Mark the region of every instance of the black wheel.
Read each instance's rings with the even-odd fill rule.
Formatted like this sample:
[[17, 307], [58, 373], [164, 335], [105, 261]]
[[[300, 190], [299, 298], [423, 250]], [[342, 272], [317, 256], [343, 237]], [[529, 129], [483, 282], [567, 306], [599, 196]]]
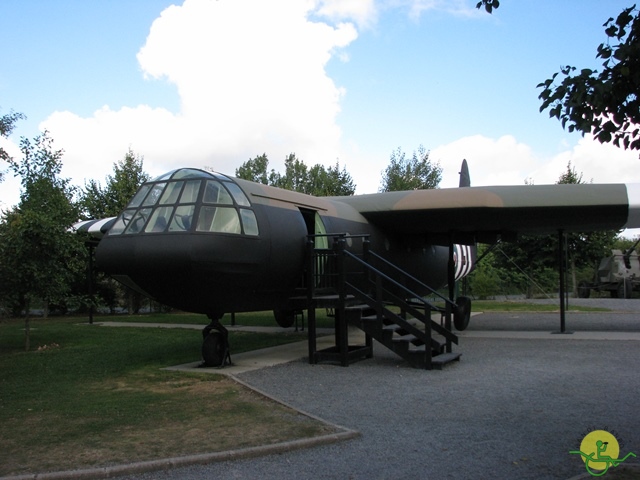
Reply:
[[277, 323], [280, 327], [285, 328], [289, 328], [294, 324], [295, 320], [295, 312], [293, 311], [278, 310], [274, 310], [274, 316]]
[[218, 331], [212, 331], [203, 339], [202, 350], [202, 356], [204, 361], [204, 365], [208, 367], [214, 367], [221, 366], [224, 362], [226, 354], [228, 350], [224, 335]]
[[578, 285], [578, 297], [581, 298], [589, 298], [591, 289], [590, 287], [590, 283], [586, 281], [580, 281]]
[[471, 298], [463, 296], [458, 298], [456, 302], [457, 306], [453, 312], [453, 319], [454, 325], [457, 330], [461, 331], [465, 330], [468, 326], [470, 320], [471, 308]]

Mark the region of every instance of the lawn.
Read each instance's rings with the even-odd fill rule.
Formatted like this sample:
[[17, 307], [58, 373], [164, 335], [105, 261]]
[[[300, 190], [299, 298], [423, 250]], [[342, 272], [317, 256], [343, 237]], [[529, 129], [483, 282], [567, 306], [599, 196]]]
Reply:
[[[221, 375], [169, 372], [161, 368], [199, 359], [201, 337], [198, 331], [177, 329], [139, 328], [114, 329], [87, 324], [85, 318], [32, 319], [31, 352], [24, 352], [24, 324], [20, 319], [0, 322], [0, 476], [101, 466], [173, 456], [221, 451], [235, 448], [262, 445], [327, 433], [327, 426], [264, 398]], [[236, 353], [299, 340], [301, 336], [282, 333], [270, 335], [231, 332], [230, 339]], [[178, 323], [175, 315], [162, 315], [165, 323]]]
[[[191, 454], [216, 452], [321, 435], [329, 432], [325, 425], [266, 399], [222, 375], [165, 371], [164, 367], [196, 361], [200, 357], [201, 335], [197, 330], [154, 328], [110, 328], [98, 326], [102, 320], [203, 325], [208, 323], [204, 315], [178, 314], [95, 317], [95, 325], [89, 325], [86, 318], [32, 319], [31, 351], [24, 353], [24, 324], [22, 320], [0, 321], [0, 476], [103, 466]], [[242, 332], [230, 332], [233, 354], [306, 339], [301, 333], [261, 334]], [[478, 301], [473, 303], [475, 311], [551, 311], [559, 309], [557, 305], [534, 305], [523, 302], [492, 302]], [[236, 324], [276, 326], [271, 313], [236, 314]], [[318, 326], [331, 327], [333, 320], [318, 310]], [[222, 321], [228, 325], [232, 319], [225, 317]]]

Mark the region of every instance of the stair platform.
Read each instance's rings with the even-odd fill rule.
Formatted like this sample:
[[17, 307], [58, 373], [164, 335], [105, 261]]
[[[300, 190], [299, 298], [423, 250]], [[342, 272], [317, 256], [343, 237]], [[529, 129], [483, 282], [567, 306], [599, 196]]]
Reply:
[[450, 352], [452, 353], [445, 353], [432, 357], [431, 362], [433, 367], [441, 370], [444, 366], [455, 361], [459, 361], [460, 359], [461, 353], [456, 353]]
[[362, 360], [364, 358], [371, 358], [373, 355], [373, 350], [372, 346], [362, 345], [349, 345], [346, 354], [340, 351], [339, 347], [335, 346], [320, 350], [317, 350], [314, 355], [313, 363], [326, 362], [334, 362], [339, 363], [343, 366], [347, 366], [356, 361]]

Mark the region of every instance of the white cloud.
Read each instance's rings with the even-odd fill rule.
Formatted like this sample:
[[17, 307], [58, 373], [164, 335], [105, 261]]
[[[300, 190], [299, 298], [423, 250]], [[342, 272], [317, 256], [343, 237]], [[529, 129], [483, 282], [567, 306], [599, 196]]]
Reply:
[[609, 144], [601, 144], [588, 135], [580, 139], [574, 147], [566, 147], [554, 156], [546, 158], [539, 156], [527, 145], [519, 142], [512, 136], [506, 135], [496, 139], [477, 135], [459, 139], [449, 144], [438, 147], [431, 151], [431, 159], [440, 162], [443, 169], [442, 187], [455, 187], [458, 183], [458, 173], [461, 160], [466, 158], [469, 164], [472, 185], [519, 185], [528, 180], [536, 184], [554, 184], [566, 170], [569, 161], [578, 174], [582, 173], [584, 182], [605, 183], [640, 183], [640, 162], [637, 151], [624, 150]]
[[334, 21], [345, 21], [343, 20], [353, 21], [361, 28], [371, 27], [377, 21], [378, 15], [378, 7], [373, 0], [320, 0], [317, 10], [318, 15], [324, 16]]
[[394, 5], [403, 5], [409, 9], [410, 18], [419, 19], [423, 13], [436, 10], [441, 11], [458, 16], [469, 17], [474, 16], [478, 16], [479, 10], [475, 8], [476, 0], [388, 0], [385, 2]]
[[440, 162], [443, 169], [442, 187], [457, 187], [459, 180], [458, 174], [462, 160], [466, 159], [469, 166], [472, 185], [522, 185], [536, 165], [536, 159], [530, 147], [517, 141], [513, 136], [507, 135], [494, 139], [479, 135], [475, 135], [457, 140], [449, 144], [437, 147], [430, 152], [431, 161]]
[[[123, 158], [129, 148], [145, 157], [145, 170], [154, 176], [182, 166], [205, 167], [232, 174], [241, 163], [264, 152], [268, 154], [273, 168], [280, 170], [284, 157], [293, 151], [308, 164], [333, 165], [338, 157], [358, 186], [358, 193], [372, 193], [379, 187], [380, 174], [388, 164], [388, 153], [369, 152], [365, 145], [346, 145], [336, 120], [345, 91], [326, 74], [326, 64], [332, 59], [346, 57], [345, 48], [357, 39], [357, 29], [374, 25], [380, 10], [399, 6], [417, 14], [430, 8], [458, 12], [475, 10], [475, 2], [467, 0], [265, 0], [186, 0], [182, 6], [169, 6], [152, 24], [145, 45], [139, 50], [138, 59], [143, 75], [151, 81], [166, 81], [175, 86], [180, 98], [179, 112], [139, 105], [115, 110], [106, 105], [87, 118], [71, 112], [55, 112], [40, 125], [49, 130], [57, 148], [65, 149], [63, 174], [79, 186], [89, 179], [102, 181], [113, 169], [113, 163]], [[585, 136], [577, 144], [558, 146], [558, 155], [545, 158], [509, 134], [494, 139], [475, 134], [431, 150], [431, 158], [443, 166], [443, 187], [457, 187], [459, 166], [464, 157], [469, 161], [473, 185], [523, 184], [526, 178], [538, 184], [555, 182], [570, 162], [589, 182], [640, 182], [638, 154], [600, 144]], [[1, 185], [3, 201], [10, 182]]]
[[183, 5], [168, 7], [152, 25], [146, 42], [137, 55], [145, 78], [167, 81], [175, 85], [180, 97], [181, 107], [178, 113], [142, 105], [112, 111], [107, 105], [86, 119], [70, 112], [54, 112], [40, 127], [49, 129], [58, 147], [65, 150], [63, 173], [81, 184], [86, 179], [102, 180], [112, 169], [113, 163], [123, 157], [129, 148], [145, 157], [145, 169], [154, 175], [182, 166], [209, 167], [230, 174], [247, 159], [266, 152], [276, 169], [290, 151], [308, 163], [332, 164], [340, 154], [340, 131], [336, 119], [344, 92], [325, 72], [326, 63], [357, 37], [356, 28], [350, 23], [331, 24], [309, 20], [315, 6], [325, 16], [339, 17], [358, 16], [364, 21], [372, 5], [359, 11], [357, 1], [348, 10], [331, 1], [319, 3], [296, 0], [255, 0], [233, 1], [186, 0]]

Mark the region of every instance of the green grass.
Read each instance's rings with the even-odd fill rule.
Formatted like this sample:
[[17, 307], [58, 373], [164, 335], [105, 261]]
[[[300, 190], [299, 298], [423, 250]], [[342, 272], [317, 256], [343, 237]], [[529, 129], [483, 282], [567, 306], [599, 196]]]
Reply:
[[[111, 328], [85, 324], [86, 319], [32, 319], [31, 352], [24, 352], [24, 324], [20, 319], [0, 323], [0, 475], [60, 470], [211, 451], [268, 443], [317, 434], [325, 427], [314, 421], [297, 419], [291, 411], [267, 401], [220, 375], [200, 373], [189, 374], [164, 371], [162, 367], [197, 361], [200, 355], [201, 334], [193, 330], [149, 328]], [[229, 337], [235, 353], [305, 339], [298, 334], [278, 334], [272, 335], [232, 332]], [[175, 318], [166, 314], [167, 323], [175, 323]]]
[[[472, 305], [472, 309], [475, 313], [480, 311], [485, 312], [490, 311], [494, 312], [507, 311], [553, 312], [560, 310], [559, 301], [551, 304], [532, 303], [512, 301], [473, 300]], [[569, 311], [595, 312], [610, 311], [606, 308], [590, 307], [571, 305], [570, 301]]]
[[[208, 318], [204, 315], [187, 313], [152, 313], [154, 314], [130, 315], [100, 315], [94, 317], [94, 322], [110, 321], [140, 323], [168, 323], [188, 325], [190, 324], [206, 326], [209, 322]], [[268, 311], [261, 312], [239, 313], [235, 314], [235, 324], [239, 326], [267, 326], [278, 327], [272, 312]], [[316, 313], [316, 322], [318, 327], [332, 327], [334, 322], [333, 318], [328, 316], [325, 309], [318, 309]], [[230, 313], [223, 317], [221, 321], [224, 325], [229, 326], [233, 323]], [[307, 324], [307, 317], [305, 311], [305, 329]], [[80, 321], [86, 321], [85, 318]]]
[[[24, 324], [22, 320], [0, 321], [0, 476], [99, 466], [171, 456], [209, 452], [269, 443], [316, 435], [326, 431], [323, 425], [270, 402], [220, 375], [205, 373], [180, 373], [165, 371], [163, 367], [197, 361], [200, 357], [201, 337], [199, 330], [151, 328], [111, 328], [88, 324], [86, 318], [32, 319], [31, 351], [24, 353]], [[230, 332], [232, 354], [305, 339], [306, 335], [298, 333], [259, 334], [244, 332]], [[208, 324], [204, 315], [180, 314], [154, 314], [150, 315], [95, 317], [95, 323], [105, 320], [137, 322]], [[473, 305], [474, 311], [555, 311], [559, 306], [511, 302], [476, 301]], [[276, 325], [271, 312], [235, 315], [237, 325]], [[331, 327], [334, 320], [318, 309], [318, 326]]]

